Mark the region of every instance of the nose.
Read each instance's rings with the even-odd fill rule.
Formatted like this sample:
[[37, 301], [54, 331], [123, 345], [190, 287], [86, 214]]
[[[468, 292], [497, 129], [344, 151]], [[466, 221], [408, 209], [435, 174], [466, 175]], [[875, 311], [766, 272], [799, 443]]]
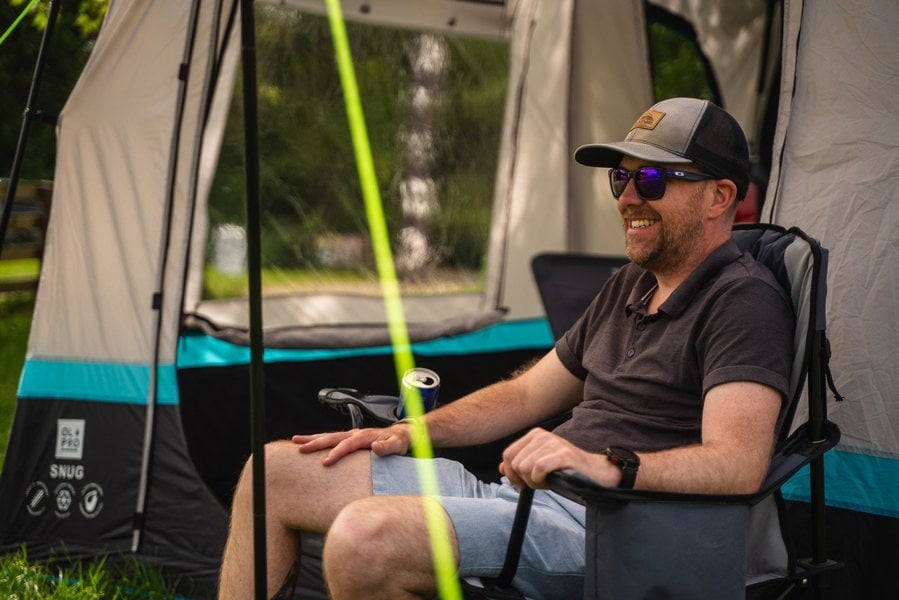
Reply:
[[623, 191], [617, 200], [619, 210], [623, 210], [627, 207], [643, 204], [645, 201], [641, 199], [637, 193], [633, 178], [628, 180], [628, 181]]

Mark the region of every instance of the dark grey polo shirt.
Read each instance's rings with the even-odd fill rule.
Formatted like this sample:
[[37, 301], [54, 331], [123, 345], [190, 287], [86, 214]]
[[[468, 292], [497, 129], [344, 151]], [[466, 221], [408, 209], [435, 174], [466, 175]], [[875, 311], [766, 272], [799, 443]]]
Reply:
[[674, 291], [655, 314], [646, 314], [646, 303], [657, 283], [654, 276], [631, 263], [613, 276], [580, 319], [555, 345], [563, 365], [585, 382], [583, 401], [573, 410], [572, 417], [554, 431], [584, 449], [595, 451], [615, 445], [635, 450], [652, 451], [700, 442], [703, 398], [713, 386], [732, 381], [753, 381], [772, 387], [786, 395], [791, 364], [794, 321], [791, 303], [771, 272], [747, 254], [742, 254], [732, 241], [721, 245]]

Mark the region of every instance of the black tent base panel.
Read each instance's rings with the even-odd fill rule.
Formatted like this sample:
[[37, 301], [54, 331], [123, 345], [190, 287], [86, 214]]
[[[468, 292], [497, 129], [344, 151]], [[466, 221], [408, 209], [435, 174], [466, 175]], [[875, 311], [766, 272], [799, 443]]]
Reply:
[[[153, 468], [149, 472], [147, 483], [148, 492], [142, 515], [137, 514], [137, 501], [141, 471], [141, 448], [147, 407], [129, 403], [98, 402], [53, 398], [19, 398], [0, 483], [0, 553], [11, 553], [26, 545], [29, 561], [87, 561], [130, 556], [159, 568], [189, 597], [208, 597], [214, 593], [227, 527], [228, 516], [197, 475], [188, 456], [180, 424], [178, 405], [158, 405], [155, 417]], [[132, 552], [135, 526], [139, 526], [138, 552]]]
[[[824, 574], [816, 584], [816, 589], [810, 586], [800, 589], [790, 597], [796, 600], [810, 600], [817, 598], [828, 600], [893, 600], [899, 596], [899, 585], [896, 581], [896, 571], [899, 561], [899, 519], [848, 510], [829, 507], [826, 512], [827, 534], [827, 558], [844, 563], [843, 568]], [[801, 502], [787, 502], [787, 512], [797, 557], [801, 558], [811, 556], [811, 542], [809, 535], [811, 520], [809, 505]]]

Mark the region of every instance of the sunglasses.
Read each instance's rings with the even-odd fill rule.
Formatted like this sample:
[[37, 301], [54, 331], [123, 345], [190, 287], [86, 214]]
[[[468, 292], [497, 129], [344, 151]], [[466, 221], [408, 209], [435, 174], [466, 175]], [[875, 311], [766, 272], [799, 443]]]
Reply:
[[619, 198], [624, 191], [630, 179], [633, 179], [638, 197], [643, 200], [658, 200], [664, 196], [666, 189], [666, 182], [668, 178], [679, 179], [689, 181], [699, 181], [717, 178], [707, 174], [676, 170], [670, 170], [657, 167], [644, 166], [632, 171], [621, 168], [609, 169], [609, 177], [611, 189], [614, 198]]

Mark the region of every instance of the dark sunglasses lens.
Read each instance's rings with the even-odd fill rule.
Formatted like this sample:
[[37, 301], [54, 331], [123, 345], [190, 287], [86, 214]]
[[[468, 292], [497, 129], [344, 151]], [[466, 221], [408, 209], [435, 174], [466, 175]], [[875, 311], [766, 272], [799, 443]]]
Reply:
[[627, 170], [618, 168], [619, 169], [612, 169], [609, 173], [610, 183], [613, 195], [616, 198], [620, 197], [627, 185], [629, 178], [629, 173]]
[[653, 200], [661, 198], [665, 192], [665, 173], [660, 169], [649, 167], [642, 167], [635, 172], [634, 176], [635, 184], [638, 194], [642, 199], [649, 200]]

